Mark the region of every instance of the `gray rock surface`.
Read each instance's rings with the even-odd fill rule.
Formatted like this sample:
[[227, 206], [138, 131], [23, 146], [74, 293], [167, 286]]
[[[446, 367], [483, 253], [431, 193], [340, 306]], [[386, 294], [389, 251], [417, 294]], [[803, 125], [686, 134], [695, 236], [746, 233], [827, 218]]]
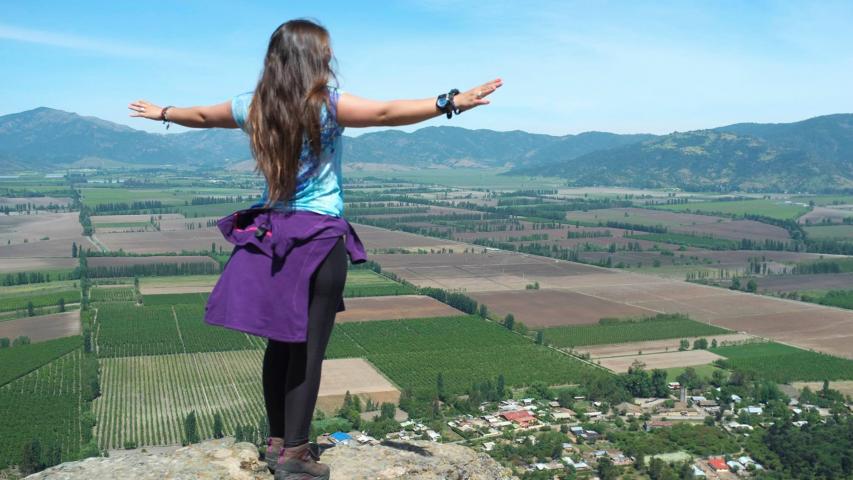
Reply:
[[[248, 443], [235, 443], [231, 437], [184, 447], [171, 452], [145, 453], [140, 451], [106, 458], [92, 458], [60, 465], [28, 477], [26, 479], [79, 480], [110, 479], [173, 480], [273, 480], [265, 466], [259, 462], [256, 448]], [[337, 446], [326, 451], [321, 459], [332, 468], [332, 480], [377, 480], [396, 479], [425, 480], [509, 480], [514, 478], [490, 457], [463, 446], [425, 442], [406, 442], [402, 443], [388, 443], [376, 446]]]

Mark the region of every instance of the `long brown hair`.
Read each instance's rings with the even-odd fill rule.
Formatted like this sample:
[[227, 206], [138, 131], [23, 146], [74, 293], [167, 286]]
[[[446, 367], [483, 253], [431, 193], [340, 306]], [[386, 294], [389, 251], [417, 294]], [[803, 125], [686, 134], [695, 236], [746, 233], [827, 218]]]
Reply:
[[256, 169], [264, 175], [268, 184], [268, 205], [280, 200], [289, 201], [294, 194], [301, 153], [305, 140], [315, 155], [319, 155], [322, 149], [320, 117], [322, 105], [328, 105], [327, 84], [336, 77], [332, 67], [332, 55], [328, 31], [316, 22], [303, 19], [295, 19], [282, 24], [272, 34], [265, 58], [263, 71], [259, 80], [249, 109], [250, 141], [252, 151], [256, 160]]

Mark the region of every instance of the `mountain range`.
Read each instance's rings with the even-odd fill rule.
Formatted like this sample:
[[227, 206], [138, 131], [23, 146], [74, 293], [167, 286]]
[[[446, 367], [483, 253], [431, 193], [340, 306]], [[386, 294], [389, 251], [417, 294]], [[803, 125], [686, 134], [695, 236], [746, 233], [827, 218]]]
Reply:
[[[741, 123], [712, 129], [659, 135], [595, 132], [558, 136], [512, 131], [472, 130], [456, 127], [426, 127], [410, 133], [390, 129], [344, 138], [344, 159], [348, 166], [437, 168], [446, 167], [500, 168], [510, 174], [561, 176], [574, 185], [607, 185], [645, 187], [678, 187], [696, 189], [771, 191], [832, 191], [853, 190], [853, 114], [834, 114], [786, 124]], [[234, 166], [251, 159], [246, 136], [238, 130], [214, 129], [171, 134], [149, 133], [96, 118], [44, 107], [0, 117], [0, 172], [77, 167], [123, 167], [165, 165], [185, 168]]]

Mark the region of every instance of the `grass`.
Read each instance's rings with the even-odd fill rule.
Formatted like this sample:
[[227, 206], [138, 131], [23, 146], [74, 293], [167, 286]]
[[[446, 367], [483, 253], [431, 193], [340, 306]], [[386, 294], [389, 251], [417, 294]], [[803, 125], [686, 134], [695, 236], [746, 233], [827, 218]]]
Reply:
[[722, 214], [736, 216], [747, 214], [759, 215], [782, 220], [795, 219], [808, 212], [811, 208], [793, 204], [786, 204], [783, 200], [757, 199], [753, 200], [719, 201], [700, 202], [672, 205], [661, 205], [656, 208], [677, 212], [687, 212], [705, 214]]
[[722, 366], [753, 372], [761, 378], [765, 378], [780, 383], [787, 383], [798, 380], [803, 381], [846, 380], [853, 379], [853, 360], [846, 359], [816, 352], [809, 351], [773, 342], [764, 342], [733, 346], [717, 347], [711, 351], [726, 358]]
[[589, 325], [577, 325], [545, 328], [544, 335], [547, 343], [560, 347], [573, 347], [665, 339], [695, 337], [718, 334], [729, 333], [726, 329], [694, 321], [683, 315], [675, 314], [671, 315], [663, 314], [653, 318], [635, 321], [619, 321], [614, 323]]

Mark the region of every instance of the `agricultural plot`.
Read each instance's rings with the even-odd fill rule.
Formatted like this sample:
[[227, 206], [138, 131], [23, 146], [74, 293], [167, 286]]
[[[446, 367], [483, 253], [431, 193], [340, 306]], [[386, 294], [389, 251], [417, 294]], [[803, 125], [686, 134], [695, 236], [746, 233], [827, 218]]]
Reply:
[[752, 200], [722, 201], [694, 202], [674, 205], [662, 205], [655, 208], [679, 212], [690, 212], [714, 214], [724, 214], [736, 216], [748, 215], [759, 215], [782, 220], [795, 219], [809, 211], [808, 205], [798, 202], [770, 199], [754, 199]]
[[10, 295], [0, 295], [0, 312], [20, 310], [26, 310], [30, 304], [35, 308], [49, 306], [57, 306], [61, 301], [68, 305], [80, 302], [80, 291], [76, 289], [65, 289], [56, 291], [41, 293], [33, 293]]
[[847, 288], [853, 288], [853, 273], [839, 273], [837, 274], [807, 274], [766, 276], [757, 279], [758, 290], [764, 292], [807, 292], [844, 289]]
[[213, 245], [219, 251], [230, 251], [233, 245], [224, 240], [220, 231], [212, 229], [173, 231], [123, 232], [98, 234], [97, 239], [111, 251], [123, 250], [129, 253], [145, 254], [199, 252], [210, 251]]
[[182, 275], [178, 276], [168, 276], [146, 277], [140, 278], [140, 292], [144, 295], [156, 295], [169, 294], [192, 293], [209, 293], [219, 278], [219, 275]]
[[692, 347], [695, 340], [703, 338], [710, 343], [715, 340], [721, 346], [758, 339], [748, 334], [730, 333], [726, 334], [709, 335], [700, 337], [686, 337], [623, 343], [585, 346], [574, 350], [580, 353], [587, 354], [594, 359], [608, 357], [614, 357], [635, 355], [651, 353], [662, 353], [678, 351], [681, 339], [686, 339]]
[[178, 255], [158, 256], [141, 256], [137, 257], [131, 256], [105, 257], [91, 257], [87, 258], [89, 268], [101, 268], [124, 267], [143, 266], [157, 264], [174, 264], [178, 265], [183, 264], [216, 264], [215, 260], [208, 256], [198, 255]]
[[841, 205], [835, 207], [816, 206], [809, 212], [799, 218], [798, 223], [806, 225], [818, 225], [825, 222], [832, 223], [842, 223], [847, 219], [853, 217], [853, 204]]
[[[43, 451], [57, 447], [60, 452], [60, 460], [64, 462], [78, 458], [83, 433], [81, 429], [81, 377], [80, 372], [82, 360], [81, 343], [78, 337], [74, 343], [58, 344], [53, 346], [51, 354], [52, 360], [36, 369], [30, 369], [30, 373], [8, 383], [0, 376], [0, 382], [5, 384], [0, 387], [0, 415], [3, 433], [0, 437], [0, 469], [20, 462], [24, 443], [38, 437]], [[35, 360], [35, 352], [24, 353], [20, 350], [15, 354]], [[5, 374], [7, 360], [0, 360], [0, 375]], [[17, 346], [10, 351], [26, 348]], [[0, 349], [0, 357], [5, 352]], [[40, 361], [48, 357], [41, 357]]]
[[346, 310], [337, 314], [335, 323], [341, 323], [363, 321], [434, 317], [461, 315], [461, 312], [428, 296], [414, 295], [401, 295], [397, 296], [387, 296], [352, 298], [345, 301]]
[[134, 442], [140, 446], [181, 444], [183, 436], [183, 420], [192, 410], [197, 413], [199, 433], [202, 438], [213, 436], [213, 414], [222, 413], [225, 432], [232, 435], [237, 425], [256, 425], [264, 415], [260, 368], [262, 352], [255, 350], [227, 352], [159, 355], [101, 359], [102, 395], [92, 403], [97, 418], [96, 437], [101, 448], [123, 448], [126, 442]]
[[64, 312], [0, 321], [0, 338], [14, 339], [21, 336], [26, 336], [33, 342], [39, 342], [77, 335], [81, 333], [80, 316], [80, 310], [73, 310]]
[[40, 258], [63, 257], [73, 261], [71, 266], [76, 265], [76, 259], [71, 258], [72, 242], [76, 242], [78, 246], [85, 246], [89, 243], [82, 235], [82, 228], [78, 221], [78, 216], [77, 212], [55, 213], [40, 212], [35, 214], [27, 215], [0, 215], [0, 258], [5, 259], [15, 258], [22, 263], [23, 259]]
[[[853, 224], [846, 224], [844, 225], [818, 226], [806, 227], [804, 228], [809, 238], [819, 240], [829, 239], [834, 240], [847, 240], [853, 242]], [[849, 216], [853, 217], [853, 211], [851, 211]]]
[[354, 223], [354, 227], [363, 243], [368, 251], [391, 249], [400, 248], [415, 251], [419, 249], [439, 249], [443, 247], [447, 248], [464, 249], [463, 244], [447, 240], [380, 228]]
[[208, 293], [180, 293], [178, 294], [165, 294], [147, 295], [143, 296], [143, 303], [147, 306], [174, 305], [189, 304], [205, 304], [209, 295]]
[[[543, 327], [554, 327], [562, 325], [584, 325], [595, 324], [603, 318], [645, 317], [654, 315], [657, 311], [650, 309], [628, 305], [572, 291], [536, 289], [507, 292], [478, 292], [469, 294], [472, 298], [485, 305], [494, 316], [502, 318], [511, 312], [517, 320], [532, 328]], [[635, 338], [634, 340], [641, 340], [661, 337]], [[577, 345], [584, 345], [589, 343], [578, 343]]]
[[675, 338], [698, 337], [730, 333], [727, 330], [707, 324], [696, 322], [682, 315], [666, 315], [655, 318], [638, 321], [622, 321], [592, 325], [577, 325], [554, 327], [545, 329], [544, 334], [547, 342], [556, 346], [572, 348], [582, 346], [612, 344]]
[[550, 384], [565, 384], [586, 381], [603, 373], [572, 358], [538, 345], [497, 325], [473, 316], [348, 323], [337, 325], [326, 358], [365, 357], [401, 387], [424, 393], [434, 392], [437, 375], [441, 372], [448, 393], [462, 393], [473, 383], [504, 374], [507, 385], [521, 386], [540, 381]]
[[[261, 368], [263, 352], [258, 350], [237, 351], [116, 358], [101, 360], [102, 396], [94, 401], [93, 409], [97, 419], [96, 430], [100, 448], [111, 449], [123, 448], [127, 441], [139, 445], [179, 445], [183, 438], [183, 420], [192, 410], [197, 413], [200, 437], [205, 438], [213, 435], [213, 415], [221, 413], [225, 435], [233, 434], [237, 425], [257, 425], [266, 418], [263, 403]], [[340, 407], [346, 392], [379, 402], [398, 402], [400, 391], [363, 359], [325, 360], [318, 399], [318, 408], [331, 412]]]
[[204, 305], [200, 303], [190, 304], [164, 304], [137, 306], [131, 304], [109, 303], [98, 307], [97, 319], [98, 323], [97, 340], [98, 353], [101, 358], [234, 350], [255, 348], [256, 344], [245, 334], [222, 328], [208, 325], [203, 322]]
[[94, 287], [89, 290], [89, 298], [91, 302], [132, 302], [136, 300], [136, 293], [134, 287], [116, 286], [97, 286], [99, 287]]
[[626, 373], [636, 361], [644, 364], [646, 369], [650, 370], [655, 369], [666, 369], [682, 367], [691, 367], [707, 365], [723, 357], [706, 350], [688, 350], [663, 353], [654, 353], [639, 355], [635, 355], [603, 358], [595, 360], [596, 363], [617, 373]]
[[380, 275], [370, 270], [360, 269], [357, 269], [348, 271], [344, 292], [344, 297], [363, 297], [376, 296], [399, 295], [406, 295], [416, 293], [414, 289], [394, 281], [386, 277]]
[[97, 332], [96, 336], [97, 352], [100, 358], [147, 355], [157, 355], [184, 352], [178, 332], [177, 324], [171, 306], [137, 306], [127, 303], [107, 303], [97, 307]]
[[82, 341], [81, 337], [71, 337], [51, 341], [2, 349], [0, 349], [0, 387], [27, 374], [44, 365], [81, 347]]
[[758, 373], [763, 378], [769, 379], [779, 383], [788, 383], [796, 381], [853, 380], [853, 360], [846, 359], [771, 342], [764, 342], [733, 346], [719, 347], [711, 351], [726, 358], [726, 363], [734, 368]]

